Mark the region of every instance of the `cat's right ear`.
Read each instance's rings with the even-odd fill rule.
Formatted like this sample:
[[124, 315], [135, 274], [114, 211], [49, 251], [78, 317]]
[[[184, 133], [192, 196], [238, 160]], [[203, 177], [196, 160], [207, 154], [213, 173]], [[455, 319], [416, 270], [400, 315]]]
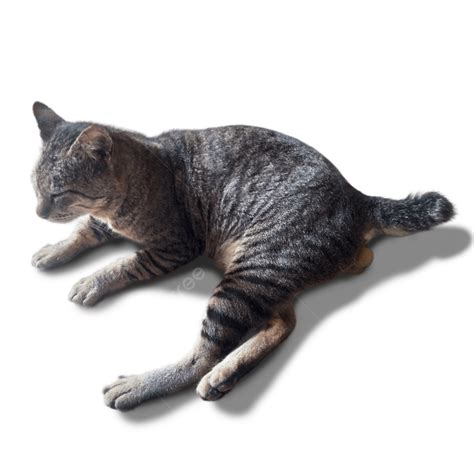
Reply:
[[35, 102], [33, 105], [33, 112], [37, 122], [40, 132], [41, 137], [43, 141], [48, 141], [51, 137], [55, 130], [57, 126], [65, 121], [51, 109], [44, 104], [40, 102]]

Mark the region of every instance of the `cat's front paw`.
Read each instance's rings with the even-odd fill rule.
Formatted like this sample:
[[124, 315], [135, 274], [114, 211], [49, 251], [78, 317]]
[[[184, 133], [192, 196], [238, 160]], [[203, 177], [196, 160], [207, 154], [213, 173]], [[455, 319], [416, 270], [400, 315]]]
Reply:
[[56, 244], [48, 244], [43, 247], [33, 255], [31, 262], [33, 266], [41, 270], [49, 269], [65, 263], [70, 260], [70, 256], [66, 253], [64, 247], [60, 242]]
[[91, 276], [80, 279], [72, 288], [68, 296], [70, 301], [87, 306], [91, 306], [95, 304], [107, 293], [107, 289], [98, 277], [91, 275]]
[[133, 409], [149, 398], [147, 395], [147, 390], [144, 378], [140, 375], [134, 375], [130, 376], [121, 376], [114, 382], [103, 389], [104, 399], [106, 405], [111, 408], [126, 411]]

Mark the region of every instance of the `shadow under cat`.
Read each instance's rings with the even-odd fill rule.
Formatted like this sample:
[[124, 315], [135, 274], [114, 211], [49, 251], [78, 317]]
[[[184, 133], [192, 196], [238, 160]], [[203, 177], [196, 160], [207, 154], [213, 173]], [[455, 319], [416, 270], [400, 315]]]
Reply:
[[[368, 290], [383, 282], [402, 274], [411, 272], [431, 260], [447, 258], [460, 254], [470, 246], [472, 238], [470, 232], [464, 228], [453, 226], [447, 226], [401, 238], [382, 238], [374, 242], [371, 246], [375, 254], [374, 264], [364, 273], [356, 276], [343, 276], [308, 290], [297, 298], [295, 306], [298, 323], [292, 335], [277, 350], [262, 361], [256, 369], [252, 371], [240, 381], [237, 387], [216, 403], [217, 408], [229, 414], [240, 415], [252, 409], [297, 349], [314, 329], [334, 312], [356, 300]], [[187, 277], [192, 283], [183, 292], [189, 291], [209, 295], [220, 280], [220, 274], [206, 258], [199, 259], [160, 279], [123, 290], [86, 311], [100, 312], [135, 290], [157, 285], [169, 291], [178, 291]], [[132, 422], [141, 422], [165, 416], [192, 400], [202, 403], [196, 395], [193, 389], [188, 389], [179, 394], [148, 402], [134, 411], [122, 413], [123, 417]], [[96, 252], [110, 256], [116, 254], [118, 249], [135, 249], [136, 245], [126, 242], [116, 242], [105, 248], [91, 250], [73, 262], [48, 272], [51, 276], [61, 274], [72, 268], [83, 266], [85, 261], [93, 260]], [[203, 270], [198, 278], [193, 278], [193, 270], [198, 267]]]

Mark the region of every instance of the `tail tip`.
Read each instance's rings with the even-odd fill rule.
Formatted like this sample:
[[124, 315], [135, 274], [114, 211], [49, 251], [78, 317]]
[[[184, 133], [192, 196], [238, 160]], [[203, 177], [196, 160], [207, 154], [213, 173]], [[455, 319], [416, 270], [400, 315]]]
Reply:
[[443, 195], [437, 192], [428, 192], [416, 197], [423, 205], [429, 215], [433, 220], [437, 224], [445, 223], [452, 219], [455, 215], [455, 209], [452, 203]]

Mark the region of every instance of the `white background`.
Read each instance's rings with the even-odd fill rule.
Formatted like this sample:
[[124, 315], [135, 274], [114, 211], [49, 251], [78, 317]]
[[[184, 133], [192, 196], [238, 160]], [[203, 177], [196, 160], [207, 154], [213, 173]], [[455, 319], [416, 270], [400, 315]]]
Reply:
[[[472, 299], [472, 188], [474, 84], [472, 2], [451, 1], [345, 2], [245, 2], [88, 2], [76, 2], [3, 2], [0, 14], [1, 75], [0, 110], [2, 145], [1, 199], [2, 279], [0, 330], [2, 451], [0, 465], [3, 473], [198, 472], [442, 473], [474, 472], [474, 319]], [[73, 226], [53, 224], [37, 219], [30, 175], [41, 143], [31, 109], [34, 100], [44, 101], [68, 120], [92, 120], [155, 134], [170, 128], [190, 128], [243, 123], [276, 129], [304, 140], [332, 160], [351, 183], [365, 193], [400, 198], [413, 191], [441, 190], [455, 203], [459, 214], [451, 224], [412, 237], [387, 239], [375, 245], [375, 263], [365, 275], [337, 281], [306, 292], [297, 302], [298, 328], [284, 345], [220, 402], [202, 402], [192, 391], [122, 414], [103, 406], [101, 388], [119, 375], [149, 370], [181, 357], [194, 343], [209, 296], [220, 275], [202, 260], [196, 263], [206, 274], [189, 290], [183, 289], [184, 278], [192, 276], [192, 266], [165, 281], [124, 292], [89, 310], [68, 302], [67, 293], [75, 281], [134, 249], [130, 243], [101, 249], [60, 270], [42, 274], [30, 266], [31, 255], [42, 245], [64, 238]]]

